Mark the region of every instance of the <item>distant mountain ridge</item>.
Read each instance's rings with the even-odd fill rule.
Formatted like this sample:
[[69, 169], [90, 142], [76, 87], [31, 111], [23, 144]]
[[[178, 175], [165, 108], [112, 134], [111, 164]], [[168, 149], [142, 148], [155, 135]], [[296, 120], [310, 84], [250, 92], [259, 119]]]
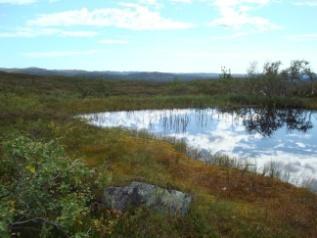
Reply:
[[8, 73], [19, 73], [31, 75], [42, 76], [57, 76], [74, 77], [78, 77], [96, 79], [111, 79], [134, 80], [143, 80], [162, 81], [185, 80], [185, 81], [201, 79], [218, 79], [220, 74], [214, 73], [174, 73], [152, 72], [133, 72], [125, 71], [127, 72], [113, 71], [96, 71], [74, 70], [52, 70], [33, 67], [29, 68], [0, 68], [0, 72], [1, 71]]

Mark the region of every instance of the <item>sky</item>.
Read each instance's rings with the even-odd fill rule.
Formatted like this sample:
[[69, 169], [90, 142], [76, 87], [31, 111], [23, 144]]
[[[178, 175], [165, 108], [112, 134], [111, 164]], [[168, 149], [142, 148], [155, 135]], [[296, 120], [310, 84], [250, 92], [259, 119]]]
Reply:
[[51, 69], [72, 69], [126, 71], [196, 72], [220, 72], [222, 65], [231, 68], [232, 73], [245, 73], [251, 62], [257, 61], [260, 70], [264, 62], [281, 60], [284, 67], [288, 66], [291, 60], [304, 59], [310, 62], [313, 70], [317, 71], [317, 0], [88, 0], [0, 0], [0, 67], [39, 67]]

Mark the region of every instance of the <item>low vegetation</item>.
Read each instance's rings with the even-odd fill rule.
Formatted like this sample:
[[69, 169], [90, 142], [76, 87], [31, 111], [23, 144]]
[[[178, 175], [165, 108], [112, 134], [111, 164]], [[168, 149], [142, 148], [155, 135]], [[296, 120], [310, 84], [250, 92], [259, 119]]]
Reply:
[[[261, 74], [251, 69], [248, 78], [238, 79], [232, 77], [226, 68], [225, 76], [218, 80], [157, 82], [141, 81], [121, 81], [56, 77], [42, 77], [1, 73], [0, 78], [0, 237], [264, 237], [317, 237], [317, 196], [303, 188], [298, 188], [278, 180], [274, 175], [268, 176], [253, 173], [243, 168], [237, 169], [229, 158], [217, 158], [214, 165], [191, 159], [184, 143], [155, 138], [145, 133], [137, 133], [121, 129], [104, 129], [96, 128], [78, 120], [75, 116], [81, 113], [112, 110], [129, 110], [151, 108], [218, 107], [260, 107], [268, 104], [277, 107], [317, 108], [315, 75], [310, 71], [307, 62], [295, 61], [288, 70], [279, 70], [280, 63], [267, 64]], [[183, 217], [163, 214], [142, 207], [123, 213], [100, 207], [100, 196], [105, 186], [126, 184], [133, 180], [157, 184], [166, 188], [172, 188], [190, 193], [194, 198], [189, 214]], [[307, 79], [299, 79], [303, 74]]]

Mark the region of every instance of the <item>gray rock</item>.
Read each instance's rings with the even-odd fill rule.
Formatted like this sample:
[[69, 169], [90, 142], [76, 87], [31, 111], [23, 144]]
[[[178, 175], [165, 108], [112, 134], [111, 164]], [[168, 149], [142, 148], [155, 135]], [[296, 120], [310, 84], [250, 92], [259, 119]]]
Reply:
[[164, 189], [158, 186], [145, 183], [137, 182], [131, 182], [130, 185], [122, 187], [110, 187], [105, 189], [103, 196], [103, 201], [106, 207], [122, 211], [126, 211], [127, 209], [144, 205], [145, 206], [158, 211], [165, 212], [172, 214], [177, 214], [184, 215], [188, 212], [190, 203], [192, 199], [190, 195], [179, 191], [175, 190]]

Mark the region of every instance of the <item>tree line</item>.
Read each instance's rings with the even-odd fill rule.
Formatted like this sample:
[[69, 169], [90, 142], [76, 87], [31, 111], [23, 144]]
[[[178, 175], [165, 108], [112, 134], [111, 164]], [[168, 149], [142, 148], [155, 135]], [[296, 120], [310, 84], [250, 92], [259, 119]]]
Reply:
[[[250, 94], [257, 94], [263, 96], [271, 97], [276, 96], [301, 96], [304, 94], [316, 95], [316, 90], [315, 85], [317, 81], [317, 75], [312, 69], [311, 65], [308, 61], [304, 60], [294, 60], [290, 62], [290, 66], [284, 69], [281, 68], [283, 62], [279, 61], [271, 62], [267, 62], [263, 65], [263, 69], [260, 71], [258, 70], [256, 62], [252, 62], [247, 70], [247, 88]], [[223, 81], [231, 81], [233, 78], [230, 68], [222, 67], [221, 69], [221, 73], [218, 78]]]

